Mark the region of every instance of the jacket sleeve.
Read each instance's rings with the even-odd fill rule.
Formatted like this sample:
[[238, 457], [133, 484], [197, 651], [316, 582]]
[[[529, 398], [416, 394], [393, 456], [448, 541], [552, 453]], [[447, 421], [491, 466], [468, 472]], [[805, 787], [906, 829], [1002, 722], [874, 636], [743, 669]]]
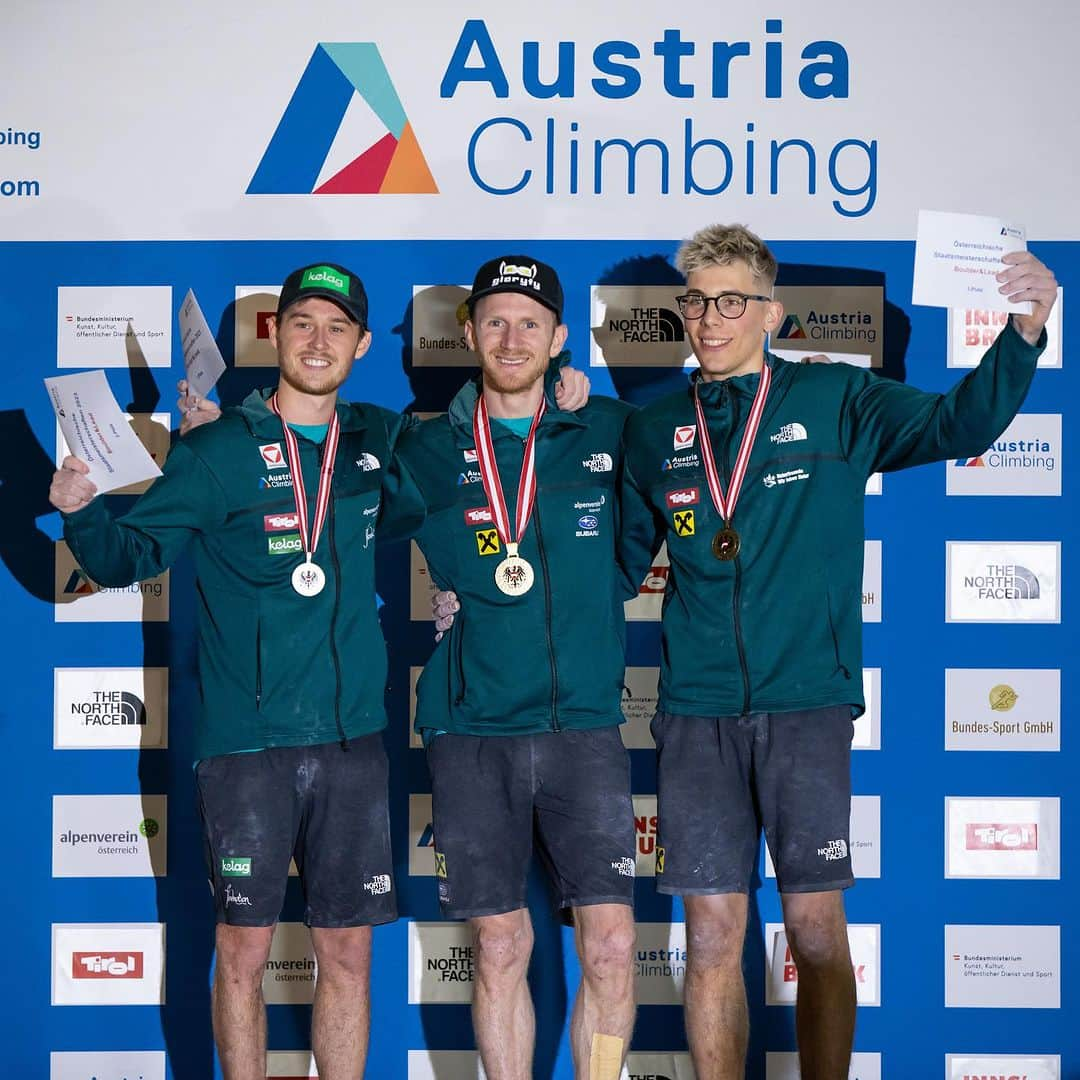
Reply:
[[424, 524], [426, 517], [426, 502], [422, 492], [405, 462], [404, 457], [399, 449], [393, 452], [390, 465], [383, 479], [382, 503], [377, 526], [377, 536], [380, 541], [398, 541], [416, 536]]
[[227, 510], [225, 496], [217, 479], [202, 459], [183, 442], [177, 442], [168, 456], [162, 474], [124, 516], [114, 519], [101, 495], [77, 513], [64, 515], [64, 537], [77, 561], [97, 584], [107, 587], [120, 587], [158, 575], [174, 562], [194, 535], [208, 532], [225, 521]]
[[1010, 321], [982, 358], [978, 366], [945, 394], [926, 392], [864, 371], [849, 393], [841, 413], [841, 440], [847, 459], [864, 464], [866, 473], [889, 471], [949, 458], [978, 455], [1006, 428], [1024, 401], [1046, 340], [1045, 330], [1036, 346], [1029, 345], [1014, 329]]
[[619, 571], [619, 583], [626, 600], [637, 596], [640, 587], [664, 538], [665, 527], [657, 518], [645, 495], [634, 478], [624, 436], [624, 442], [617, 503], [618, 522], [616, 552]]

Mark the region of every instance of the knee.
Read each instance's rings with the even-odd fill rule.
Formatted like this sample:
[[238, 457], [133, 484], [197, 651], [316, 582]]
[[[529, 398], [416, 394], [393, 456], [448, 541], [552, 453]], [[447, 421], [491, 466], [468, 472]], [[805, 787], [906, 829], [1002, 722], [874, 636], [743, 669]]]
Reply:
[[741, 961], [746, 919], [736, 912], [723, 907], [703, 913], [696, 913], [687, 923], [688, 964], [695, 968], [713, 968], [739, 966]]
[[822, 968], [850, 965], [850, 953], [845, 920], [831, 911], [801, 913], [795, 917], [789, 916], [786, 921], [787, 939], [797, 966], [801, 968]]
[[592, 928], [582, 933], [581, 950], [581, 962], [585, 977], [593, 981], [602, 981], [622, 977], [632, 969], [635, 940], [634, 926], [628, 909], [627, 919], [601, 928]]
[[216, 939], [215, 973], [217, 978], [229, 983], [253, 985], [261, 983], [263, 977], [272, 939], [272, 927], [263, 928], [229, 927], [219, 923]]
[[477, 968], [479, 976], [497, 978], [504, 976], [522, 974], [527, 967], [533, 944], [533, 935], [531, 927], [527, 921], [497, 922], [490, 923], [481, 919], [475, 927], [475, 939]]
[[355, 928], [328, 930], [312, 929], [312, 937], [317, 959], [320, 979], [356, 981], [366, 981], [370, 970], [371, 950], [371, 927], [359, 927]]

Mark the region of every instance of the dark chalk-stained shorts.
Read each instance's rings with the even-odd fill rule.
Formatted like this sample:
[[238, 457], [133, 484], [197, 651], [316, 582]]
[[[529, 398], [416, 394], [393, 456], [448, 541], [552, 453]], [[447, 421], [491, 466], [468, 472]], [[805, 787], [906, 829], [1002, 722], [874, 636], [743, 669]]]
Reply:
[[388, 808], [388, 766], [380, 732], [350, 740], [345, 749], [339, 742], [225, 755], [202, 760], [195, 771], [209, 869], [218, 921], [237, 926], [267, 926], [277, 921], [285, 895], [290, 859], [295, 858], [306, 903], [304, 922], [313, 927], [338, 928], [378, 924], [396, 919]]
[[443, 914], [453, 919], [506, 913], [525, 907], [527, 876], [533, 848], [534, 824], [540, 853], [555, 886], [560, 907], [578, 907], [606, 903], [632, 904], [635, 863], [635, 837], [628, 757], [617, 727], [519, 736], [478, 736], [440, 734], [431, 741], [427, 751], [432, 783], [436, 881]]
[[744, 717], [703, 717], [657, 713], [651, 725], [658, 752], [658, 792], [657, 887], [660, 892], [683, 895], [748, 892], [757, 859], [762, 828], [775, 868], [780, 893], [829, 891], [853, 885], [850, 854], [850, 747], [853, 730], [850, 706], [793, 712], [752, 714]]

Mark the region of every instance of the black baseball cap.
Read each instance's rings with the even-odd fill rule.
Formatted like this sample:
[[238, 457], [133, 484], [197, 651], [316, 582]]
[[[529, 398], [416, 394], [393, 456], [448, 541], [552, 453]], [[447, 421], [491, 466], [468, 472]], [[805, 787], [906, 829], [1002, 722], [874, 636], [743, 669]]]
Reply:
[[474, 310], [476, 302], [484, 296], [505, 292], [517, 292], [531, 297], [555, 313], [557, 321], [561, 323], [564, 300], [563, 291], [557, 274], [553, 268], [544, 263], [525, 255], [508, 255], [490, 261], [481, 266], [475, 277], [472, 291], [467, 301], [471, 316]]
[[278, 318], [291, 304], [308, 297], [319, 297], [332, 301], [364, 329], [367, 325], [368, 302], [365, 289], [360, 278], [351, 271], [337, 264], [321, 263], [300, 268], [289, 274], [281, 288], [277, 310]]

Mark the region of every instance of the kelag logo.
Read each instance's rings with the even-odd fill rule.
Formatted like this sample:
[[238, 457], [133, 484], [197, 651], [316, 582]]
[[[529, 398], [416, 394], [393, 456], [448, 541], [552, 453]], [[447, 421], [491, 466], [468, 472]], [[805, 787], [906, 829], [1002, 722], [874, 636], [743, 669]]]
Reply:
[[[248, 187], [247, 194], [314, 194], [435, 193], [439, 192], [378, 48], [374, 42], [322, 43], [317, 46]], [[388, 132], [320, 183], [320, 177], [343, 128], [343, 122], [358, 93]]]

